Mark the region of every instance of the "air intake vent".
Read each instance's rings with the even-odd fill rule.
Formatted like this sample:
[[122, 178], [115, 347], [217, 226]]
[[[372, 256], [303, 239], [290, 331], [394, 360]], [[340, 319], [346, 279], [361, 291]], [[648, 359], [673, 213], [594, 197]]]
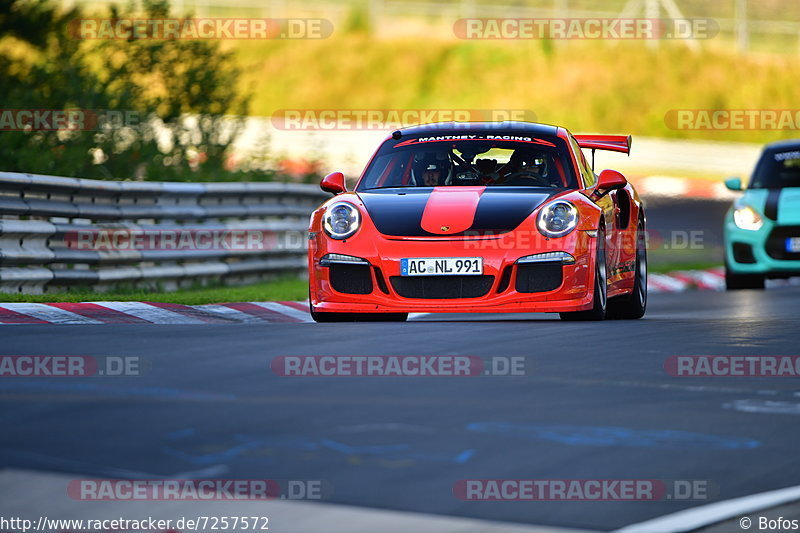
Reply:
[[417, 276], [413, 277], [393, 276], [389, 279], [395, 291], [402, 297], [420, 299], [448, 299], [473, 298], [485, 296], [491, 288], [494, 281], [494, 276], [487, 275], [479, 276]]
[[352, 294], [368, 294], [372, 292], [373, 288], [371, 273], [370, 272], [371, 268], [369, 264], [353, 264], [335, 263], [330, 265], [329, 270], [331, 284], [334, 290], [341, 293]]
[[551, 291], [556, 289], [562, 284], [562, 265], [560, 261], [551, 261], [553, 262], [530, 263], [522, 263], [517, 265], [517, 274], [515, 286], [516, 291], [522, 293], [534, 293]]

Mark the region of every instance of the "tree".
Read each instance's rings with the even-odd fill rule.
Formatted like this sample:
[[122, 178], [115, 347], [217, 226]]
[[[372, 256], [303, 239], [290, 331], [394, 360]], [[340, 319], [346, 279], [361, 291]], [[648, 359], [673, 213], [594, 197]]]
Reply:
[[[79, 7], [65, 11], [50, 1], [0, 0], [0, 33], [7, 35], [0, 58], [0, 85], [6, 122], [0, 121], [0, 148], [1, 170], [108, 179], [193, 180], [246, 179], [273, 179], [274, 171], [231, 172], [225, 166], [233, 143], [241, 132], [250, 99], [237, 92], [239, 72], [231, 52], [222, 51], [217, 41], [142, 38], [83, 40], [75, 31], [76, 25], [85, 15]], [[20, 124], [20, 110], [65, 110], [78, 119], [68, 128], [25, 126], [25, 131], [9, 131], [8, 117], [16, 117], [15, 126]], [[132, 6], [123, 11], [115, 7], [109, 8], [108, 19], [135, 18], [162, 19], [170, 17], [168, 4], [162, 0], [146, 0], [143, 14], [135, 15]]]

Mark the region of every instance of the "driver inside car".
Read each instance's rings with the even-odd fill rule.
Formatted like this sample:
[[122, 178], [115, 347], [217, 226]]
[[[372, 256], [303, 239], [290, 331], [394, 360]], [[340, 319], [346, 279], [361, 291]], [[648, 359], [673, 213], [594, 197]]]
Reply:
[[412, 177], [416, 186], [433, 187], [439, 186], [447, 184], [451, 173], [451, 163], [447, 153], [443, 151], [436, 152], [424, 152], [415, 155], [412, 167]]
[[533, 152], [524, 152], [516, 150], [505, 167], [500, 171], [505, 177], [505, 182], [525, 180], [536, 180], [540, 182], [548, 182], [546, 158], [544, 154]]
[[545, 160], [543, 156], [537, 154], [537, 155], [530, 156], [524, 160], [522, 165], [519, 170], [520, 173], [528, 174], [533, 176], [545, 178]]

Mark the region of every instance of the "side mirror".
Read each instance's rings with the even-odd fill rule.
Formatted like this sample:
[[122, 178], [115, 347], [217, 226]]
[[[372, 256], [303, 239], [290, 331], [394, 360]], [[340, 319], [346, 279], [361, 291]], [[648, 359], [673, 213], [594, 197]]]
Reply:
[[335, 195], [346, 192], [345, 178], [342, 172], [333, 172], [324, 177], [321, 181], [320, 188], [324, 191], [329, 192]]
[[592, 196], [599, 198], [603, 196], [612, 190], [624, 188], [627, 184], [627, 180], [620, 172], [609, 169], [605, 169], [600, 174]]
[[742, 191], [742, 185], [740, 177], [729, 177], [724, 181], [725, 185], [729, 190], [734, 191]]

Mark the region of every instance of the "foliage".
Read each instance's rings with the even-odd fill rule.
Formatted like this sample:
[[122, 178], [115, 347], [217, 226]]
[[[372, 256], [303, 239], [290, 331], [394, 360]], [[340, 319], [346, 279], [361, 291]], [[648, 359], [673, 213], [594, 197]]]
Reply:
[[[241, 71], [230, 52], [223, 51], [218, 41], [144, 38], [89, 40], [77, 38], [76, 24], [84, 15], [78, 7], [65, 11], [50, 1], [0, 0], [0, 53], [0, 88], [4, 110], [68, 110], [78, 117], [74, 126], [60, 129], [31, 127], [26, 131], [0, 131], [0, 155], [4, 171], [12, 171], [107, 179], [190, 180], [269, 180], [280, 176], [263, 165], [233, 170], [231, 146], [241, 133], [250, 98], [237, 89]], [[170, 16], [168, 4], [162, 0], [146, 0], [138, 17], [161, 19]], [[122, 10], [113, 6], [105, 16], [111, 20], [133, 17], [135, 5]]]

